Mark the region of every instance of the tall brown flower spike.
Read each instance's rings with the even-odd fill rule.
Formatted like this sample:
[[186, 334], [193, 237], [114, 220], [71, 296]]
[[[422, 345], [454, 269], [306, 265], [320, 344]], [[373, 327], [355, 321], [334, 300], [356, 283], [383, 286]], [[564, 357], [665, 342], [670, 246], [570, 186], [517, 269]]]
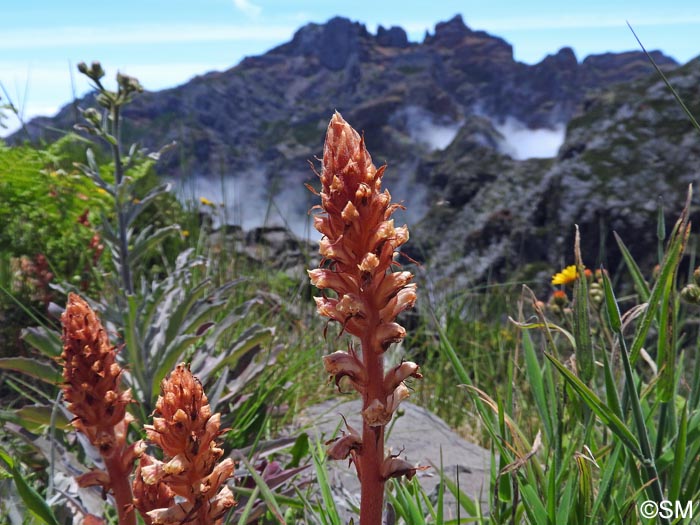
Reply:
[[[161, 394], [157, 401], [153, 425], [145, 425], [148, 438], [163, 450], [164, 462], [150, 457], [143, 457], [134, 486], [137, 507], [149, 524], [180, 524], [215, 525], [221, 523], [225, 514], [235, 503], [233, 495], [226, 482], [234, 473], [234, 461], [228, 458], [219, 463], [223, 451], [215, 440], [220, 434], [220, 414], [211, 414], [210, 406], [201, 385], [185, 364], [180, 364], [161, 384]], [[175, 502], [174, 496], [179, 496], [181, 501]], [[159, 504], [168, 504], [163, 507], [154, 507]]]
[[80, 486], [101, 485], [106, 492], [111, 491], [116, 501], [120, 525], [134, 525], [136, 521], [132, 506], [132, 494], [128, 478], [135, 458], [139, 451], [139, 444], [127, 445], [128, 424], [134, 419], [126, 411], [126, 407], [132, 400], [130, 391], [121, 389], [122, 370], [116, 361], [116, 350], [110, 343], [103, 327], [95, 313], [85, 301], [76, 294], [70, 294], [66, 309], [61, 317], [63, 328], [63, 393], [69, 409], [75, 416], [72, 423], [99, 451], [105, 463], [106, 472], [96, 470], [78, 477]]
[[407, 226], [395, 227], [392, 215], [401, 205], [392, 203], [388, 190], [381, 191], [381, 181], [385, 167], [375, 168], [361, 136], [336, 112], [330, 122], [325, 140], [320, 194], [323, 213], [314, 217], [314, 226], [323, 236], [319, 247], [323, 258], [320, 268], [308, 271], [312, 284], [321, 289], [334, 290], [336, 297], [321, 296], [315, 299], [320, 314], [340, 323], [343, 330], [359, 338], [361, 343], [360, 355], [351, 345], [348, 352], [338, 351], [324, 358], [325, 369], [339, 381], [344, 378], [363, 398], [363, 435], [352, 429], [329, 449], [329, 456], [335, 459], [350, 458], [355, 464], [361, 483], [361, 525], [379, 525], [381, 521], [385, 481], [392, 477], [415, 475], [416, 468], [386, 456], [384, 450], [384, 429], [401, 401], [409, 395], [404, 380], [410, 377], [420, 378], [419, 366], [405, 361], [384, 374], [383, 354], [391, 343], [400, 342], [405, 336], [405, 329], [395, 321], [398, 314], [414, 305], [416, 298], [416, 285], [411, 282], [413, 275], [406, 271], [391, 271], [398, 266], [393, 255], [409, 238]]

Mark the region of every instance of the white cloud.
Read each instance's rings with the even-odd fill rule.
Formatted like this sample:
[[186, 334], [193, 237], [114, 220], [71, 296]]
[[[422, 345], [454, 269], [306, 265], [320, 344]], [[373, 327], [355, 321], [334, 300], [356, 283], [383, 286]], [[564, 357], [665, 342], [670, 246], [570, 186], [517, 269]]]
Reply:
[[262, 9], [248, 0], [233, 0], [234, 6], [245, 14], [252, 17], [256, 17], [260, 15]]
[[[503, 31], [533, 31], [567, 29], [626, 28], [627, 20], [634, 27], [663, 27], [687, 25], [700, 23], [700, 16], [696, 13], [676, 13], [666, 15], [652, 16], [635, 16], [628, 13], [610, 13], [604, 14], [577, 13], [571, 15], [525, 16], [492, 18], [464, 15], [465, 24], [472, 29], [496, 33]], [[405, 29], [411, 39], [421, 41], [426, 30], [434, 34], [434, 24], [412, 20], [395, 21], [391, 25], [398, 25]]]
[[204, 25], [144, 25], [113, 27], [78, 27], [32, 28], [3, 30], [0, 34], [0, 49], [4, 50], [80, 46], [178, 43], [252, 41], [270, 41], [277, 42], [289, 39], [297, 28], [290, 25], [264, 25], [220, 25], [216, 26]]
[[465, 18], [465, 23], [473, 28], [483, 28], [492, 32], [515, 30], [583, 29], [588, 28], [615, 28], [626, 27], [627, 19], [633, 27], [650, 26], [674, 26], [700, 23], [700, 16], [693, 14], [683, 16], [676, 13], [664, 16], [641, 16], [637, 17], [626, 14], [589, 14], [577, 13], [570, 15], [549, 16], [545, 17], [538, 16], [503, 18]]
[[505, 122], [494, 126], [503, 136], [503, 140], [499, 144], [499, 150], [517, 160], [524, 160], [530, 158], [550, 158], [556, 156], [560, 147], [564, 143], [566, 129], [562, 123], [553, 129], [529, 129], [523, 123], [509, 116]]

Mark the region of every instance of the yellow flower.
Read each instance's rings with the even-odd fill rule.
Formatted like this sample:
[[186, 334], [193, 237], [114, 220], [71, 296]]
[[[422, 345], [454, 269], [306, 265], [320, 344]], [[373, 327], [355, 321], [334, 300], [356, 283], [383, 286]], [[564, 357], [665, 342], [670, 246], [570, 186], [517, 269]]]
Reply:
[[571, 283], [576, 280], [578, 276], [577, 269], [575, 265], [570, 265], [565, 268], [560, 272], [553, 275], [551, 283], [553, 285], [563, 285]]
[[214, 207], [214, 203], [205, 197], [201, 196], [203, 197], [200, 197], [200, 203], [203, 205], [207, 206]]
[[190, 233], [188, 230], [182, 230], [182, 236], [186, 238], [187, 237], [191, 234]]

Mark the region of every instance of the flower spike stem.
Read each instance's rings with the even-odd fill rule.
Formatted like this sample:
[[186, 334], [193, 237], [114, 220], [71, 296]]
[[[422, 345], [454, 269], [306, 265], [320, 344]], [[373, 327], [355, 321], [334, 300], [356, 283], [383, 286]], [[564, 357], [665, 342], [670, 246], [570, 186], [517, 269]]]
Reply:
[[339, 351], [324, 357], [325, 370], [334, 377], [337, 385], [344, 379], [363, 397], [362, 435], [347, 425], [347, 433], [330, 446], [327, 456], [336, 460], [349, 458], [355, 465], [361, 484], [360, 525], [380, 525], [382, 521], [385, 483], [387, 479], [404, 475], [410, 478], [420, 469], [399, 458], [386, 456], [384, 449], [384, 430], [402, 399], [409, 395], [404, 380], [410, 377], [422, 378], [416, 363], [404, 362], [385, 372], [383, 354], [392, 343], [399, 342], [405, 337], [405, 329], [394, 321], [398, 314], [415, 304], [417, 285], [410, 283], [414, 275], [406, 271], [393, 271], [399, 266], [394, 260], [395, 251], [409, 239], [407, 226], [395, 227], [391, 216], [400, 205], [391, 203], [389, 191], [381, 191], [381, 180], [385, 167], [375, 168], [361, 136], [336, 112], [329, 123], [324, 150], [320, 196], [322, 213], [314, 216], [314, 226], [324, 236], [320, 242], [321, 266], [309, 272], [311, 283], [321, 290], [331, 289], [336, 297], [315, 297], [318, 313], [339, 323], [344, 331], [360, 340], [361, 356], [351, 344], [347, 352]]

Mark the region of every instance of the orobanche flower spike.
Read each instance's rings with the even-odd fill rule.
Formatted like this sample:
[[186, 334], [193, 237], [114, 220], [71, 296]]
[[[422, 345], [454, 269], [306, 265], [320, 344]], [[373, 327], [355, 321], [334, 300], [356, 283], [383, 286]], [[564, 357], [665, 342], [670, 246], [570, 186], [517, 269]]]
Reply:
[[229, 458], [219, 462], [224, 450], [218, 446], [217, 439], [221, 433], [219, 412], [212, 415], [208, 400], [199, 381], [195, 378], [185, 364], [180, 364], [161, 384], [161, 394], [157, 401], [153, 425], [146, 425], [145, 429], [149, 440], [163, 450], [164, 461], [160, 461], [147, 455], [142, 456], [134, 483], [135, 505], [148, 524], [175, 524], [216, 525], [221, 523], [225, 514], [235, 503], [233, 495], [226, 482], [234, 474], [234, 461]]
[[385, 167], [375, 168], [361, 136], [336, 112], [331, 119], [326, 136], [321, 175], [321, 214], [314, 216], [314, 226], [323, 236], [320, 242], [321, 267], [308, 272], [313, 285], [322, 290], [334, 290], [335, 297], [322, 296], [315, 299], [319, 314], [341, 323], [342, 330], [359, 338], [361, 351], [350, 345], [347, 352], [339, 351], [324, 357], [324, 366], [338, 384], [343, 380], [362, 395], [363, 401], [363, 434], [349, 427], [346, 435], [332, 444], [328, 456], [334, 459], [349, 458], [355, 465], [362, 486], [360, 525], [377, 525], [381, 524], [385, 481], [390, 478], [405, 475], [412, 478], [418, 468], [384, 453], [384, 431], [398, 405], [409, 393], [404, 380], [410, 377], [421, 378], [418, 365], [405, 361], [384, 373], [383, 354], [391, 343], [400, 342], [405, 336], [406, 330], [395, 321], [399, 313], [414, 306], [416, 299], [416, 285], [412, 283], [413, 275], [409, 272], [396, 270], [399, 266], [394, 257], [397, 249], [409, 239], [407, 226], [395, 227], [392, 215], [401, 205], [392, 203], [389, 192], [380, 188]]
[[122, 368], [116, 363], [116, 350], [109, 342], [107, 335], [100, 321], [87, 302], [77, 295], [70, 293], [65, 311], [61, 317], [63, 328], [63, 393], [69, 409], [75, 416], [72, 423], [75, 428], [87, 436], [91, 444], [97, 448], [105, 463], [105, 471], [94, 470], [76, 478], [81, 486], [101, 485], [105, 491], [113, 493], [121, 525], [136, 524], [132, 504], [132, 495], [128, 477], [131, 472], [134, 459], [140, 452], [140, 443], [127, 445], [128, 427], [133, 418], [126, 411], [126, 407], [132, 400], [130, 391], [121, 389]]

